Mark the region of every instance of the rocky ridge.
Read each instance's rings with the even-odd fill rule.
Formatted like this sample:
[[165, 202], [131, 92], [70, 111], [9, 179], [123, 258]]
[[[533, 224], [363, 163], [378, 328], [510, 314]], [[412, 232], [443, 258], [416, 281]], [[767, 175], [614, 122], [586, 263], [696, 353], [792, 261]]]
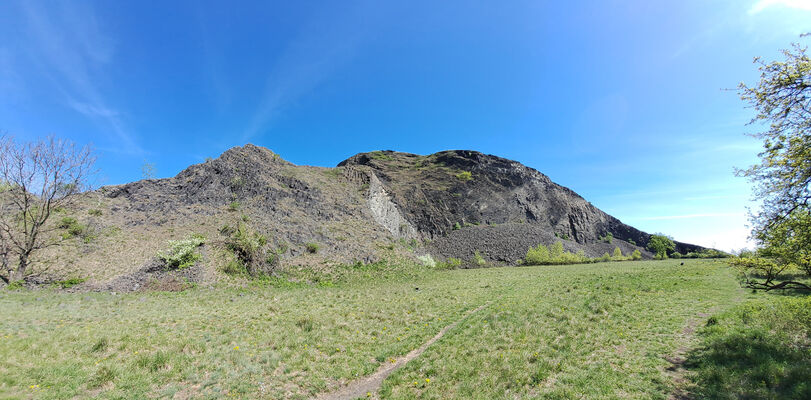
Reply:
[[[64, 257], [66, 263], [86, 269], [95, 280], [105, 281], [146, 271], [157, 253], [170, 241], [196, 233], [204, 234], [215, 247], [206, 250], [206, 268], [193, 276], [215, 280], [224, 258], [216, 248], [221, 225], [243, 220], [268, 237], [271, 245], [284, 250], [280, 264], [292, 268], [320, 268], [331, 263], [367, 263], [394, 256], [414, 257], [428, 253], [438, 260], [454, 257], [469, 262], [477, 252], [492, 264], [515, 265], [531, 246], [561, 241], [567, 250], [582, 251], [595, 258], [618, 247], [627, 254], [638, 248], [647, 257], [651, 256], [644, 248], [651, 235], [627, 225], [600, 210], [568, 188], [555, 184], [546, 175], [512, 160], [468, 150], [445, 151], [425, 156], [389, 151], [360, 153], [331, 168], [296, 166], [267, 149], [249, 144], [226, 151], [219, 158], [193, 165], [172, 178], [147, 180], [103, 188], [87, 195], [86, 209], [98, 208], [103, 217], [88, 217], [98, 230], [110, 233]], [[679, 242], [677, 251], [686, 252], [702, 248]], [[615, 238], [611, 245], [600, 239], [610, 233]], [[318, 253], [308, 252], [308, 244], [318, 244]]]

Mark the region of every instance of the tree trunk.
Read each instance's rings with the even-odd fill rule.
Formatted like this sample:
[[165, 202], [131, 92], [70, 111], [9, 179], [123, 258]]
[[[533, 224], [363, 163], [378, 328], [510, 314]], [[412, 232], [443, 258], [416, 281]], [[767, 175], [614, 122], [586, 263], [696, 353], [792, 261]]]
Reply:
[[25, 273], [28, 265], [28, 261], [27, 256], [21, 255], [19, 259], [19, 264], [15, 270], [9, 269], [9, 278], [10, 282], [22, 281], [25, 277]]

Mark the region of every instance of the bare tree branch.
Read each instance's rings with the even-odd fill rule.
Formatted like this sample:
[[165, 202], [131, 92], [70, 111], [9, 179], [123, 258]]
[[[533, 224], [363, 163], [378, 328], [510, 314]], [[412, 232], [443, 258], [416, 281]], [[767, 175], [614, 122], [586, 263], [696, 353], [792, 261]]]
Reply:
[[88, 179], [94, 172], [95, 157], [89, 147], [77, 148], [72, 142], [52, 137], [32, 143], [17, 143], [9, 136], [2, 135], [0, 139], [0, 182], [3, 186], [0, 195], [0, 258], [8, 275], [0, 278], [8, 283], [23, 279], [30, 274], [29, 267], [32, 255], [42, 249], [59, 243], [53, 237], [53, 227], [48, 223], [54, 211], [72, 206], [78, 194], [89, 188]]

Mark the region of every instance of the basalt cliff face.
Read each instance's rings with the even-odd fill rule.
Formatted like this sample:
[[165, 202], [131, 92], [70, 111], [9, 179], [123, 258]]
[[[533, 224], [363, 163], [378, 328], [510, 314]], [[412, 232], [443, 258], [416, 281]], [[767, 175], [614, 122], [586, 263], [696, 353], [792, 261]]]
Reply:
[[[638, 244], [642, 252], [650, 238], [650, 234], [638, 230], [603, 212], [571, 190], [552, 182], [546, 175], [515, 161], [467, 150], [452, 150], [425, 156], [387, 151], [358, 154], [340, 163], [339, 167], [351, 168], [364, 167], [367, 174], [380, 181], [376, 186], [382, 187], [399, 210], [405, 223], [403, 231], [391, 231], [394, 235], [432, 239], [430, 250], [440, 257], [453, 257], [468, 259], [476, 251], [495, 261], [512, 262], [524, 256], [528, 247], [539, 243], [548, 244], [560, 239], [569, 250], [584, 250], [587, 255], [598, 256], [619, 245], [623, 251], [632, 251]], [[698, 250], [700, 246], [678, 243], [677, 250], [683, 252]], [[609, 244], [599, 239], [610, 233], [619, 242]]]

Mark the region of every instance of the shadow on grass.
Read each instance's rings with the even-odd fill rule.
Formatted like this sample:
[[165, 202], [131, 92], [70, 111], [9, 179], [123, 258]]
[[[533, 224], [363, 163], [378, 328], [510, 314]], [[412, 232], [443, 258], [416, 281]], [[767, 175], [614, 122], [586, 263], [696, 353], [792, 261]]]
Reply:
[[728, 329], [709, 327], [705, 332], [706, 336], [703, 345], [689, 354], [684, 365], [692, 374], [694, 386], [691, 397], [697, 399], [811, 399], [811, 349], [798, 344], [787, 335], [776, 334], [763, 329]]

